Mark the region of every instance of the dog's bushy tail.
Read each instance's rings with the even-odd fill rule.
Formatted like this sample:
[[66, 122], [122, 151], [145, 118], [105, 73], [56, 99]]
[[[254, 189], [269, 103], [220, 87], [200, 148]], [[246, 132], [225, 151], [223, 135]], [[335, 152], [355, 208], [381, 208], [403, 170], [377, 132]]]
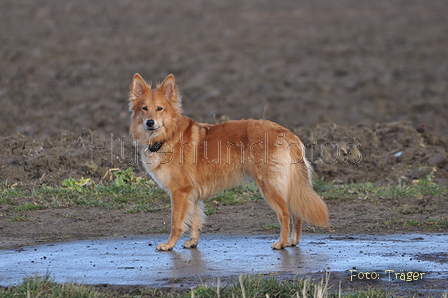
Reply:
[[294, 215], [299, 217], [308, 222], [321, 227], [329, 227], [329, 218], [328, 209], [325, 203], [316, 192], [312, 189], [312, 170], [311, 166], [305, 157], [304, 147], [302, 144], [301, 153], [299, 148], [290, 152], [293, 159], [299, 163], [291, 164], [291, 174], [289, 178], [289, 194], [287, 203], [291, 213]]

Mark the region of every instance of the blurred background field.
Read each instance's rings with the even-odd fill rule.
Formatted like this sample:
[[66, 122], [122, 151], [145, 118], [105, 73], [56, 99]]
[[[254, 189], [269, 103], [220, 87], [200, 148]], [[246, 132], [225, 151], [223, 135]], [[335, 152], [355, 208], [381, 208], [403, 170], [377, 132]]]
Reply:
[[[18, 182], [24, 178], [59, 183], [63, 178], [91, 175], [99, 177], [112, 166], [128, 167], [133, 154], [132, 143], [128, 135], [129, 117], [127, 98], [132, 77], [137, 71], [154, 84], [173, 72], [183, 94], [185, 114], [199, 121], [215, 122], [222, 119], [261, 118], [272, 120], [295, 131], [315, 152], [308, 157], [314, 162], [318, 177], [345, 182], [373, 181], [392, 182], [422, 179], [436, 167], [435, 179], [444, 183], [448, 180], [446, 134], [448, 123], [448, 32], [447, 3], [443, 1], [289, 1], [119, 1], [97, 1], [5, 0], [0, 3], [0, 119], [0, 128], [2, 161], [0, 178]], [[120, 160], [120, 137], [127, 149], [126, 161]], [[357, 151], [347, 152], [347, 144], [358, 144]], [[343, 161], [356, 160], [359, 152], [363, 159], [355, 165]], [[339, 147], [325, 145], [335, 141]]]

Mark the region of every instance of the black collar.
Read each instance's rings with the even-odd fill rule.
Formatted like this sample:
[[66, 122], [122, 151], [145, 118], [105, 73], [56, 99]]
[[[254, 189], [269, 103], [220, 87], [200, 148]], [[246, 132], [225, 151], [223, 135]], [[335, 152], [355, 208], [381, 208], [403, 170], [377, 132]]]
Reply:
[[158, 143], [159, 142], [155, 143], [151, 144], [153, 145], [148, 145], [148, 148], [150, 152], [156, 152], [162, 147], [163, 143]]

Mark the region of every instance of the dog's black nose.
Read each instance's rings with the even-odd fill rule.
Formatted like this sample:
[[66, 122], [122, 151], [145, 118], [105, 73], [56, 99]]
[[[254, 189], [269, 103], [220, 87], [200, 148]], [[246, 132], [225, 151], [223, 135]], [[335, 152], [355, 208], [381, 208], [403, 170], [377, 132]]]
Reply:
[[150, 120], [152, 119], [146, 121], [146, 125], [148, 128], [152, 128], [153, 127], [155, 123], [154, 120]]

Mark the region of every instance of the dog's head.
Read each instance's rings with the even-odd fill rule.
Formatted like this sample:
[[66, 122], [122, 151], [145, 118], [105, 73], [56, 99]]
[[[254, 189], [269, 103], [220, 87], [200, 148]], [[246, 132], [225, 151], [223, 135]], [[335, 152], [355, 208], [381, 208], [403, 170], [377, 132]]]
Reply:
[[133, 137], [142, 144], [151, 144], [159, 142], [162, 143], [170, 139], [177, 129], [177, 121], [182, 113], [181, 106], [181, 97], [178, 92], [173, 75], [169, 75], [156, 89], [152, 89], [139, 74], [135, 74], [132, 82], [130, 96], [130, 110], [132, 113], [132, 118], [130, 132]]

